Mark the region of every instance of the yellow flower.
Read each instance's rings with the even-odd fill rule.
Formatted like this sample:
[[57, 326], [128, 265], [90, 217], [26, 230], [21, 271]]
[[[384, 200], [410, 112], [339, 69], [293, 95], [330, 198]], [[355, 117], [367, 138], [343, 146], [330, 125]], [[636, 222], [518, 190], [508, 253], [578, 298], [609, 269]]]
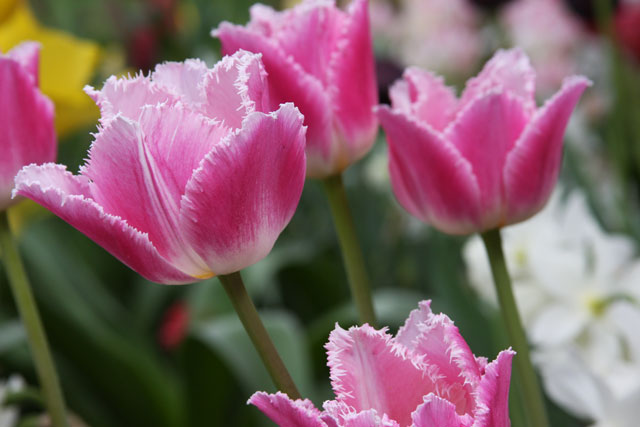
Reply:
[[62, 31], [41, 26], [34, 17], [26, 1], [22, 0], [0, 0], [0, 49], [4, 52], [25, 40], [34, 40], [40, 42], [42, 46], [40, 60], [40, 86], [42, 91], [51, 98], [55, 104], [56, 112], [55, 123], [58, 136], [62, 137], [97, 120], [99, 113], [94, 103], [82, 90], [85, 84], [89, 83], [98, 61], [100, 50], [97, 44], [76, 38]]

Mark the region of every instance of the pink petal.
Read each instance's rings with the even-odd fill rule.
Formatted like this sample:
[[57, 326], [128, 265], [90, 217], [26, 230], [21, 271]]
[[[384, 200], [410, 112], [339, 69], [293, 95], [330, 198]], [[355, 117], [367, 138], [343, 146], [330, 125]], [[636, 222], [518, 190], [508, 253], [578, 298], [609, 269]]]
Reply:
[[418, 360], [413, 360], [406, 355], [401, 347], [394, 345], [391, 337], [384, 330], [378, 331], [365, 324], [361, 327], [353, 327], [346, 331], [337, 326], [331, 334], [327, 344], [328, 362], [330, 369], [332, 386], [338, 400], [354, 408], [358, 412], [374, 408], [379, 414], [385, 414], [403, 426], [410, 425], [411, 413], [422, 401], [423, 396], [435, 390], [435, 386], [430, 377]]
[[482, 230], [503, 225], [506, 214], [506, 209], [504, 205], [502, 173], [506, 157], [525, 127], [529, 118], [520, 99], [509, 94], [498, 92], [491, 92], [486, 95], [478, 97], [467, 106], [458, 116], [445, 133], [445, 137], [455, 145], [461, 154], [470, 164], [479, 185], [482, 215]]
[[121, 217], [131, 226], [148, 234], [150, 239], [161, 255], [187, 274], [196, 277], [211, 275], [209, 268], [193, 251], [182, 236], [179, 225], [180, 202], [187, 182], [206, 153], [226, 132], [204, 117], [184, 109], [180, 104], [173, 107], [166, 105], [144, 107], [139, 123], [133, 122], [119, 115], [113, 118], [106, 127], [99, 132], [90, 150], [90, 159], [81, 172], [93, 181], [91, 186], [92, 198], [109, 213]]
[[[0, 56], [0, 130], [0, 190], [0, 211], [4, 210], [11, 204], [10, 193], [14, 186], [14, 176], [23, 166], [33, 163], [42, 163], [55, 160], [56, 154], [56, 138], [53, 121], [54, 109], [52, 102], [37, 89], [31, 72], [16, 61], [7, 57]], [[22, 45], [16, 55], [34, 53], [32, 45]]]
[[230, 54], [239, 49], [243, 49], [253, 52], [262, 53], [262, 60], [268, 74], [269, 92], [271, 99], [271, 109], [275, 111], [280, 103], [293, 102], [304, 115], [304, 124], [308, 126], [306, 150], [309, 176], [323, 176], [334, 167], [331, 163], [333, 149], [332, 118], [329, 97], [320, 81], [307, 73], [270, 40], [258, 33], [253, 32], [241, 26], [235, 26], [228, 23], [222, 23], [218, 29], [212, 33], [221, 39], [223, 54]]
[[181, 227], [191, 245], [213, 270], [217, 274], [225, 274], [237, 271], [258, 261], [268, 254], [278, 236], [290, 220], [297, 206], [304, 183], [305, 170], [303, 117], [292, 104], [285, 104], [276, 112], [268, 115], [257, 112], [251, 113], [245, 120], [242, 128], [212, 150], [206, 157], [187, 186], [180, 213]]
[[90, 86], [85, 86], [85, 92], [94, 100], [101, 110], [101, 121], [104, 125], [112, 118], [119, 113], [130, 119], [137, 120], [142, 111], [142, 107], [146, 105], [155, 105], [159, 103], [166, 103], [173, 104], [179, 98], [160, 86], [153, 83], [148, 77], [139, 74], [131, 78], [118, 78], [114, 76], [109, 77], [101, 90], [97, 90]]
[[239, 51], [230, 56], [226, 56], [220, 61], [215, 66], [205, 77], [203, 85], [206, 99], [203, 108], [203, 113], [212, 118], [221, 120], [225, 125], [236, 129], [241, 127], [244, 117], [253, 111], [270, 112], [270, 101], [267, 94], [266, 74], [259, 55], [243, 51]]
[[412, 116], [418, 121], [429, 124], [434, 130], [443, 131], [456, 114], [457, 100], [453, 89], [444, 85], [443, 77], [436, 76], [429, 72], [411, 66], [404, 73], [403, 80], [397, 82], [390, 88], [390, 96], [394, 110], [398, 109]]
[[503, 174], [504, 178], [506, 203], [508, 207], [507, 220], [509, 224], [524, 220], [536, 213], [545, 205], [557, 180], [562, 158], [562, 148], [564, 133], [570, 116], [578, 101], [581, 94], [590, 83], [585, 77], [572, 77], [565, 80], [562, 89], [546, 102], [544, 106], [540, 108], [506, 158]]
[[[377, 119], [372, 109], [378, 102], [378, 97], [368, 11], [368, 2], [364, 0], [356, 0], [350, 5], [347, 17], [341, 28], [335, 30], [339, 35], [337, 46], [329, 64], [329, 91], [336, 120], [343, 138], [340, 142], [347, 152], [348, 165], [360, 158], [369, 151], [377, 134]], [[305, 46], [305, 50], [315, 50]]]
[[321, 412], [313, 406], [312, 402], [308, 400], [291, 400], [286, 394], [279, 392], [275, 394], [269, 394], [262, 392], [255, 392], [247, 402], [254, 405], [259, 409], [280, 427], [326, 427], [326, 425], [320, 418]]
[[206, 64], [202, 61], [198, 59], [188, 59], [183, 62], [166, 62], [162, 64], [158, 64], [151, 76], [151, 80], [156, 83], [167, 91], [178, 97], [186, 104], [192, 106], [199, 106], [205, 102], [205, 97], [201, 86], [208, 69]]
[[380, 415], [375, 409], [370, 409], [362, 411], [357, 411], [352, 407], [341, 401], [332, 400], [323, 402], [324, 411], [321, 418], [329, 427], [401, 427], [396, 421], [391, 419], [385, 414]]
[[38, 74], [39, 66], [39, 53], [41, 46], [39, 42], [22, 42], [7, 53], [8, 57], [16, 61], [26, 70], [33, 80], [33, 85], [38, 86], [39, 78]]
[[463, 109], [472, 101], [490, 91], [508, 92], [520, 98], [527, 113], [532, 114], [536, 107], [535, 100], [535, 72], [531, 66], [529, 59], [520, 48], [506, 50], [499, 50], [485, 66], [478, 76], [469, 80], [460, 100], [459, 109]]
[[196, 280], [176, 269], [163, 258], [149, 240], [148, 236], [132, 227], [119, 217], [106, 213], [103, 208], [90, 198], [89, 180], [81, 176], [74, 176], [66, 170], [64, 166], [49, 163], [41, 166], [30, 165], [22, 169], [16, 177], [16, 188], [13, 193], [27, 197], [42, 205], [76, 228], [128, 266], [149, 280], [166, 284], [190, 283]]
[[452, 403], [433, 394], [426, 395], [423, 402], [412, 414], [412, 418], [413, 422], [412, 427], [467, 427], [471, 425], [472, 419], [468, 416], [461, 416], [456, 413], [456, 408]]
[[403, 326], [399, 328], [398, 332], [396, 335], [395, 342], [402, 345], [411, 350], [415, 350], [416, 340], [421, 333], [425, 330], [426, 325], [430, 324], [435, 316], [430, 308], [431, 300], [419, 302], [419, 308], [411, 311]]
[[426, 125], [419, 124], [402, 113], [395, 112], [383, 106], [377, 109], [377, 114], [386, 133], [389, 149], [391, 181], [394, 193], [399, 202], [411, 213], [423, 221], [430, 223], [442, 230], [454, 234], [465, 234], [477, 230], [480, 222], [479, 207], [480, 192], [469, 162], [463, 158], [454, 146], [443, 139], [441, 135], [432, 130]]
[[481, 380], [476, 392], [476, 409], [473, 416], [474, 420], [473, 427], [510, 427], [509, 411], [508, 402], [511, 373], [511, 363], [515, 352], [511, 350], [506, 350], [499, 353], [497, 359], [486, 366], [485, 374]]

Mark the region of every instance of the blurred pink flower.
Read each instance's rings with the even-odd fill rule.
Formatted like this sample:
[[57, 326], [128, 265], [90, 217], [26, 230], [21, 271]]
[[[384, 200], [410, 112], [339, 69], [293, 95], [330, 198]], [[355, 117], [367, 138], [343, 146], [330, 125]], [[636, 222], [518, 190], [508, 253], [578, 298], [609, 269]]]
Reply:
[[38, 89], [39, 51], [39, 44], [32, 42], [26, 42], [19, 45], [4, 55], [0, 54], [0, 127], [2, 131], [0, 137], [0, 204], [0, 212], [12, 205], [11, 192], [14, 186], [14, 176], [25, 165], [55, 161], [57, 148], [54, 124], [54, 110], [52, 102]]
[[405, 71], [404, 78], [393, 86], [390, 92], [393, 107], [380, 106], [377, 112], [388, 139], [391, 182], [395, 195], [402, 206], [419, 219], [451, 234], [463, 234], [495, 228], [525, 220], [541, 209], [549, 197], [557, 179], [561, 163], [563, 136], [569, 118], [582, 92], [590, 83], [585, 77], [575, 76], [566, 79], [560, 91], [547, 101], [543, 107], [537, 109], [534, 97], [535, 87], [535, 74], [525, 54], [518, 49], [497, 52], [476, 78], [470, 79], [459, 100], [452, 89], [444, 85], [442, 79], [420, 69], [410, 68]]
[[332, 385], [337, 399], [323, 403], [324, 412], [317, 410], [309, 400], [291, 400], [286, 394], [257, 392], [248, 400], [280, 426], [319, 427], [397, 427], [404, 426], [427, 427], [508, 427], [510, 423], [508, 413], [508, 399], [513, 351], [503, 350], [494, 361], [488, 364], [486, 358], [476, 358], [451, 320], [445, 314], [433, 315], [429, 301], [423, 301], [411, 314], [395, 338], [384, 330], [376, 330], [367, 324], [345, 330], [336, 325], [326, 345]]
[[89, 152], [89, 159], [76, 176], [67, 172], [65, 166], [53, 164], [26, 167], [16, 176], [16, 193], [35, 200], [84, 233], [130, 267], [149, 280], [167, 284], [192, 282], [219, 274], [235, 272], [258, 261], [268, 254], [276, 239], [293, 215], [304, 184], [305, 166], [303, 117], [292, 104], [284, 104], [276, 112], [270, 112], [266, 76], [258, 55], [239, 52], [223, 59], [211, 70], [198, 60], [158, 65], [151, 76], [117, 79], [111, 76], [100, 91], [85, 88], [101, 108], [101, 125]]
[[179, 300], [173, 303], [166, 311], [163, 316], [158, 332], [158, 340], [160, 345], [166, 350], [172, 350], [179, 346], [184, 339], [188, 330], [190, 313], [188, 304], [184, 301]]
[[377, 120], [371, 109], [377, 102], [377, 90], [366, 0], [354, 0], [346, 12], [339, 11], [332, 0], [307, 0], [292, 9], [278, 12], [269, 7], [258, 4], [250, 8], [251, 20], [245, 27], [223, 22], [212, 34], [221, 40], [223, 53], [231, 53], [241, 49], [262, 53], [266, 70], [269, 75], [269, 90], [273, 107], [282, 102], [294, 102], [304, 115], [308, 127], [306, 152], [308, 161], [307, 176], [321, 178], [337, 174], [366, 154], [373, 144], [377, 131]]

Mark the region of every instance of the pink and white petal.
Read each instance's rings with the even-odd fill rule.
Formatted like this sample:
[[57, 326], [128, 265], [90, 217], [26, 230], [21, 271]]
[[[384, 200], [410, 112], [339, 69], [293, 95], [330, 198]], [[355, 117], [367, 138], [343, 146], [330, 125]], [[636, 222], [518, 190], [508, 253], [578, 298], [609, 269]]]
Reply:
[[326, 427], [326, 425], [320, 418], [321, 412], [313, 406], [312, 402], [308, 400], [291, 400], [286, 394], [279, 392], [272, 394], [268, 394], [264, 392], [256, 392], [251, 397], [247, 403], [255, 406], [259, 409], [280, 427]]
[[14, 186], [14, 178], [16, 174], [24, 165], [54, 161], [56, 156], [56, 138], [54, 126], [54, 104], [34, 86], [33, 77], [17, 61], [0, 56], [0, 94], [2, 101], [0, 105], [0, 153], [0, 212], [11, 204], [10, 193]]
[[102, 207], [90, 198], [89, 182], [85, 177], [71, 175], [64, 166], [49, 163], [41, 166], [31, 165], [22, 169], [16, 177], [16, 188], [13, 194], [25, 196], [37, 202], [83, 233], [126, 265], [147, 279], [156, 282], [166, 284], [181, 284], [195, 282], [194, 278], [181, 272], [164, 259], [149, 240], [148, 236], [132, 227], [121, 218], [106, 213]]
[[505, 161], [508, 154], [518, 139], [528, 122], [529, 118], [521, 99], [502, 92], [491, 92], [485, 95], [475, 98], [464, 110], [459, 113], [456, 119], [444, 133], [446, 139], [450, 141], [470, 164], [479, 185], [482, 216], [482, 230], [502, 226], [506, 216], [506, 210], [503, 193], [503, 173]]
[[419, 121], [427, 123], [434, 129], [442, 132], [453, 119], [456, 113], [457, 105], [457, 100], [454, 90], [444, 84], [444, 79], [429, 72], [415, 67], [410, 67], [404, 73], [403, 79], [408, 83], [409, 93], [412, 104], [412, 115]]
[[478, 76], [469, 80], [463, 92], [460, 100], [459, 109], [463, 109], [476, 98], [490, 91], [497, 90], [501, 92], [508, 92], [520, 98], [527, 113], [532, 114], [535, 110], [535, 85], [536, 75], [526, 54], [519, 48], [505, 50], [499, 50], [487, 63]]
[[472, 419], [466, 415], [461, 416], [456, 413], [456, 407], [450, 402], [432, 393], [424, 397], [423, 403], [412, 413], [412, 418], [413, 422], [412, 427], [467, 427], [471, 425]]
[[154, 71], [151, 75], [151, 80], [161, 86], [167, 91], [180, 98], [182, 102], [197, 109], [205, 100], [204, 94], [202, 87], [205, 75], [208, 70], [207, 66], [201, 59], [188, 59], [183, 62], [165, 62], [156, 66]]
[[356, 161], [369, 151], [377, 135], [378, 123], [372, 108], [378, 103], [377, 87], [368, 12], [368, 2], [364, 0], [355, 0], [350, 5], [348, 14], [343, 25], [339, 30], [339, 38], [329, 64], [328, 77], [329, 84], [328, 89], [338, 129], [342, 136], [340, 143], [345, 145], [349, 162], [346, 166]]
[[547, 101], [543, 107], [539, 109], [524, 131], [507, 157], [503, 173], [505, 186], [505, 193], [507, 208], [507, 223], [511, 224], [525, 220], [540, 210], [546, 203], [557, 180], [562, 158], [562, 148], [565, 130], [572, 112], [582, 93], [590, 83], [585, 77], [573, 77], [566, 79], [560, 91]]
[[480, 382], [476, 390], [476, 408], [473, 415], [474, 420], [473, 427], [510, 427], [509, 410], [508, 402], [511, 373], [512, 359], [516, 352], [510, 350], [504, 350], [498, 354], [497, 358], [486, 366], [485, 373]]
[[262, 64], [260, 55], [240, 50], [230, 56], [226, 56], [220, 61], [206, 74], [203, 85], [205, 96], [205, 101], [202, 107], [202, 112], [209, 117], [222, 121], [226, 126], [236, 129], [241, 127], [244, 117], [253, 111], [271, 112], [266, 77], [266, 73]]
[[33, 86], [39, 86], [39, 53], [41, 46], [39, 42], [23, 42], [10, 50], [7, 54], [8, 57], [18, 62], [29, 74], [33, 80]]
[[[211, 274], [205, 263], [197, 256], [185, 241], [179, 227], [180, 202], [186, 183], [195, 167], [204, 156], [204, 147], [198, 147], [198, 143], [210, 147], [218, 140], [217, 128], [201, 116], [183, 109], [178, 105], [173, 108], [163, 105], [144, 108], [138, 124], [120, 115], [115, 116], [96, 136], [89, 153], [90, 158], [81, 173], [91, 179], [91, 193], [93, 198], [107, 213], [121, 217], [134, 228], [148, 234], [150, 240], [162, 256], [187, 274], [196, 277], [203, 277]], [[180, 163], [170, 156], [180, 152], [183, 150]]]
[[133, 77], [123, 78], [118, 78], [114, 76], [109, 77], [101, 90], [97, 90], [90, 86], [85, 86], [84, 90], [96, 103], [100, 109], [101, 113], [101, 121], [103, 125], [119, 113], [128, 118], [133, 120], [137, 120], [142, 111], [142, 107], [146, 105], [155, 105], [159, 103], [165, 103], [174, 104], [179, 98], [172, 94], [162, 87], [152, 82], [150, 78], [140, 74]]
[[181, 206], [180, 225], [190, 244], [216, 274], [226, 274], [237, 271], [255, 263], [267, 255], [281, 232], [291, 219], [296, 208], [303, 188], [305, 176], [304, 136], [303, 117], [293, 105], [289, 103], [269, 115], [257, 112], [251, 113], [245, 120], [241, 128], [212, 150], [205, 158], [187, 185]]
[[411, 413], [422, 401], [423, 396], [435, 390], [435, 384], [419, 359], [412, 358], [402, 347], [394, 344], [391, 336], [383, 330], [378, 331], [366, 324], [361, 327], [352, 327], [347, 331], [337, 326], [331, 333], [326, 346], [332, 386], [338, 400], [354, 408], [356, 412], [373, 409], [382, 414], [386, 414], [401, 425], [409, 425], [411, 421]]
[[464, 234], [479, 230], [481, 219], [479, 209], [480, 193], [477, 181], [473, 175], [470, 163], [462, 157], [454, 146], [426, 125], [421, 125], [405, 115], [394, 111], [384, 105], [376, 109], [378, 116], [386, 133], [389, 149], [391, 181], [394, 193], [400, 204], [416, 217], [435, 226], [443, 231], [453, 234]]
[[343, 423], [341, 427], [401, 427], [396, 421], [391, 419], [385, 414], [381, 417], [374, 408], [356, 413], [350, 414], [344, 417]]
[[326, 176], [332, 166], [333, 117], [328, 94], [320, 81], [307, 73], [277, 46], [260, 34], [251, 31], [243, 27], [223, 22], [212, 34], [221, 40], [223, 54], [230, 54], [240, 49], [258, 53], [262, 53], [262, 60], [268, 74], [269, 92], [272, 110], [278, 109], [279, 104], [286, 102], [293, 102], [300, 110], [304, 116], [304, 124], [308, 126], [306, 151], [308, 164], [307, 172], [309, 176], [316, 177]]
[[435, 316], [430, 308], [431, 300], [427, 300], [419, 302], [419, 308], [411, 311], [403, 326], [400, 327], [396, 335], [395, 340], [396, 343], [404, 346], [412, 351], [415, 350], [415, 341], [431, 322], [434, 316]]

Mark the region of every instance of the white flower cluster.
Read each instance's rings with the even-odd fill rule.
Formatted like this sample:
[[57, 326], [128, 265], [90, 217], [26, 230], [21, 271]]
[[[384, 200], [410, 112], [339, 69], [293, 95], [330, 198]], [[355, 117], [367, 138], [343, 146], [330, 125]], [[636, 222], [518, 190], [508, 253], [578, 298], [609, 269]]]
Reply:
[[[564, 202], [557, 192], [544, 211], [524, 223], [503, 230], [505, 256], [512, 276], [515, 296], [530, 341], [534, 347], [534, 362], [542, 375], [546, 392], [555, 402], [574, 415], [589, 420], [597, 427], [635, 427], [640, 419], [640, 259], [636, 255], [634, 245], [628, 238], [603, 232], [590, 212], [584, 195], [574, 191]], [[470, 282], [482, 298], [496, 305], [492, 279], [485, 252], [479, 237], [474, 237], [465, 245], [464, 254]]]
[[4, 401], [9, 392], [13, 392], [18, 391], [24, 387], [24, 381], [19, 376], [11, 376], [7, 381], [0, 381], [0, 427], [14, 427], [18, 420], [18, 410], [13, 407], [8, 407], [4, 405]]

